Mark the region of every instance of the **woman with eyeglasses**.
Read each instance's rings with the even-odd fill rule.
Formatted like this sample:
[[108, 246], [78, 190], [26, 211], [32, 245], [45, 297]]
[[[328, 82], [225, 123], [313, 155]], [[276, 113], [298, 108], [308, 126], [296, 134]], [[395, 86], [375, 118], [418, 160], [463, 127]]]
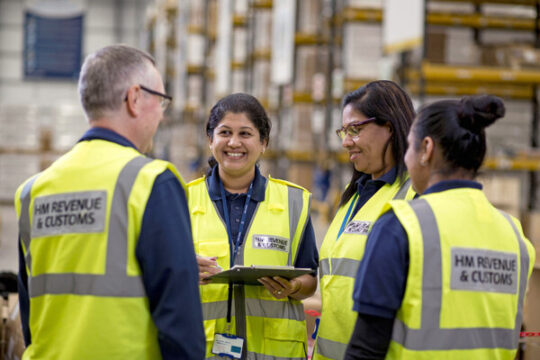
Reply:
[[[474, 180], [486, 154], [486, 139], [485, 128], [504, 116], [505, 109], [502, 101], [497, 97], [485, 95], [457, 100], [445, 100], [436, 102], [420, 110], [409, 134], [405, 160], [414, 188], [421, 196], [411, 201], [395, 200], [385, 207], [386, 212], [378, 219], [368, 237], [365, 254], [359, 269], [354, 295], [355, 306], [359, 314], [345, 359], [515, 359], [522, 319], [525, 289], [535, 261], [535, 249], [524, 236], [518, 220], [494, 207], [483, 194], [481, 184]], [[371, 285], [369, 278], [386, 284], [385, 292]], [[376, 313], [368, 309], [379, 309]]]
[[[392, 199], [413, 199], [414, 193], [411, 188], [403, 159], [405, 154], [407, 134], [415, 115], [412, 103], [406, 92], [395, 83], [390, 81], [374, 81], [346, 95], [343, 101], [342, 120], [343, 127], [336, 131], [348, 153], [353, 169], [351, 180], [342, 195], [339, 208], [327, 232], [320, 250], [320, 287], [322, 302], [322, 312], [313, 359], [342, 359], [355, 324], [357, 314], [353, 309], [352, 295], [356, 274], [363, 255], [366, 239], [373, 223], [378, 217], [384, 205]], [[384, 288], [385, 284], [373, 284]], [[378, 309], [371, 309], [376, 314]]]
[[[206, 337], [206, 358], [218, 359], [220, 354], [231, 357], [239, 356], [243, 359], [307, 359], [307, 339], [302, 300], [312, 295], [317, 287], [316, 275], [318, 256], [309, 209], [311, 194], [300, 186], [281, 180], [262, 176], [256, 163], [268, 145], [271, 123], [262, 105], [251, 95], [238, 93], [224, 97], [212, 108], [206, 129], [212, 156], [209, 162], [211, 167], [207, 175], [188, 184], [188, 197], [195, 249], [198, 256], [200, 288]], [[208, 284], [206, 278], [223, 270], [229, 269], [235, 265], [247, 265], [290, 266], [313, 269], [313, 273], [300, 276], [289, 280], [279, 277], [258, 279], [262, 286], [245, 285]]]

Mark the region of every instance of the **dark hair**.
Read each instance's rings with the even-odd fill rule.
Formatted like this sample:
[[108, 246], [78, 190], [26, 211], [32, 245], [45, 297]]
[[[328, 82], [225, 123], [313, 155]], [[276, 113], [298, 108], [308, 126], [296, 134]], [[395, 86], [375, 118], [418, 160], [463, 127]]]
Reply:
[[460, 100], [445, 100], [436, 102], [421, 109], [412, 129], [416, 138], [414, 146], [417, 150], [420, 146], [421, 140], [428, 136], [441, 147], [443, 157], [447, 164], [447, 168], [440, 170], [448, 174], [459, 168], [470, 170], [475, 177], [484, 159], [486, 151], [486, 143], [485, 128], [505, 115], [505, 107], [503, 102], [499, 97], [488, 95], [465, 97]]
[[[248, 94], [242, 93], [235, 93], [221, 98], [211, 109], [209, 118], [206, 124], [206, 133], [209, 138], [213, 140], [213, 134], [214, 130], [219, 124], [226, 114], [230, 112], [235, 114], [244, 113], [253, 124], [258, 129], [260, 137], [261, 143], [269, 143], [269, 138], [272, 124], [264, 108], [256, 98]], [[208, 163], [211, 169], [218, 163], [212, 155], [208, 160]]]
[[[389, 123], [393, 131], [391, 137], [388, 141], [383, 150], [383, 165], [384, 163], [384, 155], [388, 147], [392, 145], [393, 157], [396, 163], [398, 177], [402, 182], [405, 176], [406, 168], [404, 161], [404, 157], [407, 147], [407, 136], [410, 128], [415, 116], [414, 108], [411, 100], [407, 93], [398, 85], [392, 81], [382, 80], [371, 82], [355, 90], [344, 97], [342, 104], [342, 109], [351, 104], [355, 110], [359, 112], [368, 118], [374, 117], [377, 125], [382, 126]], [[349, 184], [342, 195], [340, 202], [340, 206], [346, 204], [356, 191], [355, 183], [363, 173], [356, 170], [353, 165], [353, 173]]]

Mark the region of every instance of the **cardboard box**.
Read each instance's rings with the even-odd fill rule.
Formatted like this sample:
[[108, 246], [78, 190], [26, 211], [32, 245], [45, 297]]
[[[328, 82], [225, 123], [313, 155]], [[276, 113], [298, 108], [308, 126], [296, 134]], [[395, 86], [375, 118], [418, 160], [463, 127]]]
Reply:
[[313, 165], [310, 163], [295, 162], [290, 165], [286, 179], [294, 183], [304, 187], [310, 191], [312, 191], [313, 187]]
[[313, 76], [315, 75], [318, 69], [318, 64], [325, 60], [318, 52], [318, 49], [314, 47], [299, 47], [296, 51], [295, 77], [294, 90], [300, 92], [311, 93], [312, 89]]
[[[528, 288], [526, 294], [526, 298], [524, 306], [523, 325], [524, 330], [527, 331], [536, 332], [540, 327], [540, 312], [537, 303], [540, 296], [540, 268], [535, 267], [528, 284]], [[536, 338], [534, 337], [523, 338], [524, 342], [524, 360], [531, 360], [540, 359], [540, 347], [537, 346]], [[540, 254], [537, 251], [537, 259]]]
[[282, 143], [287, 150], [297, 151], [302, 153], [315, 151], [315, 147], [312, 124], [314, 106], [307, 104], [296, 104], [292, 110], [292, 116], [289, 124], [283, 124], [288, 127], [287, 131], [281, 133], [288, 137]]
[[446, 55], [446, 34], [444, 29], [434, 29], [432, 30], [428, 30], [427, 42], [427, 46], [426, 57], [429, 62], [436, 63], [445, 63]]
[[20, 360], [25, 349], [24, 337], [23, 337], [19, 310], [18, 295], [16, 294], [10, 294], [8, 301], [3, 304], [2, 329], [2, 338], [0, 359], [5, 360]]
[[527, 238], [535, 245], [535, 247], [540, 249], [540, 211], [530, 211], [523, 214], [522, 223], [524, 233]]
[[492, 45], [485, 45], [480, 48], [480, 61], [482, 65], [491, 66], [500, 66], [504, 63], [504, 59], [502, 58], [504, 55], [500, 46]]
[[524, 69], [540, 69], [540, 50], [533, 47], [527, 44], [504, 44], [500, 45], [486, 45], [481, 48], [481, 63], [488, 66], [509, 67], [515, 70]]
[[496, 175], [489, 174], [485, 174], [478, 177], [478, 181], [483, 184], [483, 190], [487, 197], [494, 206], [510, 213], [520, 219], [520, 209], [524, 208], [522, 201], [522, 182], [520, 177], [516, 176], [506, 176], [495, 174]]

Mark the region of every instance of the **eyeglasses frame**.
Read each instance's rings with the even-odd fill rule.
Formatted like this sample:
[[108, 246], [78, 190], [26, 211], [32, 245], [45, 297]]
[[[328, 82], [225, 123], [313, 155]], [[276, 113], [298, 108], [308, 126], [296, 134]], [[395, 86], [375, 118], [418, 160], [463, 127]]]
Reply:
[[[343, 141], [347, 135], [347, 129], [351, 127], [356, 127], [364, 125], [373, 122], [377, 120], [374, 116], [365, 120], [351, 123], [346, 126], [336, 130], [336, 135]], [[339, 134], [344, 133], [343, 137]]]
[[[169, 95], [153, 90], [139, 83], [139, 87], [144, 91], [153, 95], [154, 95], [158, 96], [162, 98], [160, 101], [160, 106], [162, 107], [163, 111], [165, 111], [170, 103], [173, 99], [173, 97]], [[126, 94], [124, 101], [127, 101], [128, 98]]]

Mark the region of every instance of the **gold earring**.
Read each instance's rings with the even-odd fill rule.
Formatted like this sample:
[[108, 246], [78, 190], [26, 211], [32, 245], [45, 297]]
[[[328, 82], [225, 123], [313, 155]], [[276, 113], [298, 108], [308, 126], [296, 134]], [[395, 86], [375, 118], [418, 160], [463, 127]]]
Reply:
[[427, 164], [427, 162], [425, 158], [422, 158], [420, 161], [420, 165], [422, 166], [426, 166]]

